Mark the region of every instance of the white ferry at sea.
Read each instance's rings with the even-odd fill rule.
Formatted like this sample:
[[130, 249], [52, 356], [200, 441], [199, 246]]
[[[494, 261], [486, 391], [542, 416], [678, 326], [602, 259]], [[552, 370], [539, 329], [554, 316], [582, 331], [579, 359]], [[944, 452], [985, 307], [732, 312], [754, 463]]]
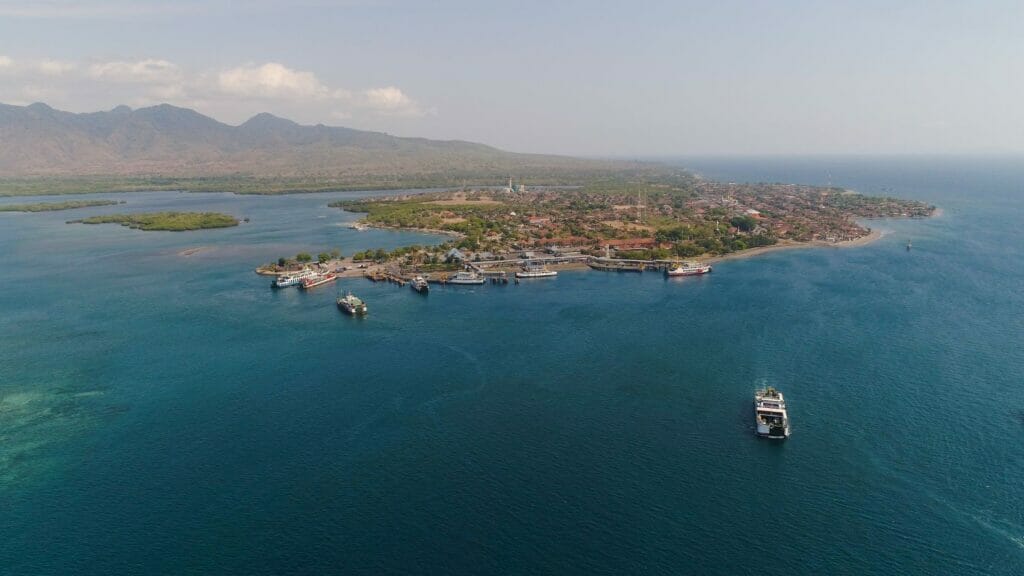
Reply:
[[712, 266], [698, 263], [684, 262], [671, 269], [666, 269], [666, 275], [671, 277], [678, 276], [702, 275], [712, 272]]
[[449, 284], [466, 285], [481, 285], [485, 283], [485, 279], [475, 272], [469, 271], [463, 271], [458, 273], [454, 276], [449, 278], [445, 281]]
[[278, 288], [282, 288], [301, 285], [304, 280], [315, 277], [318, 273], [308, 268], [306, 268], [300, 272], [289, 274], [279, 276], [272, 284], [273, 287]]
[[423, 276], [417, 276], [411, 281], [411, 285], [414, 290], [422, 294], [427, 294], [429, 291], [429, 286], [428, 282]]
[[782, 393], [770, 386], [756, 391], [754, 396], [756, 432], [758, 436], [774, 439], [787, 439], [790, 434], [790, 429], [785, 401]]
[[531, 265], [526, 267], [523, 271], [519, 271], [515, 273], [515, 278], [540, 278], [557, 276], [557, 271], [548, 270], [547, 268], [542, 266]]
[[346, 296], [340, 297], [337, 300], [337, 304], [340, 310], [347, 314], [355, 316], [362, 316], [367, 314], [368, 309], [364, 301], [349, 292]]

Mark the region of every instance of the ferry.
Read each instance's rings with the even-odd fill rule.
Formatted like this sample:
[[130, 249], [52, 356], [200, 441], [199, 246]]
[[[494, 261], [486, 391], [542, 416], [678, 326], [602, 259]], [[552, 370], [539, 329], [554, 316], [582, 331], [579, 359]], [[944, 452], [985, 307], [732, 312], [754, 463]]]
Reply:
[[326, 274], [316, 274], [309, 278], [304, 279], [301, 284], [301, 288], [307, 290], [332, 282], [336, 279], [336, 275], [333, 273], [328, 273]]
[[767, 387], [756, 391], [754, 396], [756, 431], [758, 436], [774, 439], [787, 439], [790, 434], [790, 429], [784, 396], [773, 387]]
[[282, 275], [272, 282], [272, 287], [277, 288], [282, 288], [300, 285], [305, 279], [315, 277], [317, 273], [310, 269], [306, 268], [300, 272], [293, 274]]
[[589, 267], [596, 270], [605, 271], [630, 272], [643, 273], [643, 265], [606, 262], [604, 261], [591, 260], [588, 264]]
[[528, 266], [522, 271], [515, 272], [515, 278], [536, 278], [553, 277], [557, 275], [556, 271], [549, 270], [545, 267], [541, 266]]
[[337, 300], [337, 306], [345, 313], [351, 315], [366, 315], [368, 310], [366, 304], [359, 298], [349, 292], [346, 296], [340, 297]]
[[686, 262], [677, 265], [676, 268], [666, 269], [666, 275], [670, 277], [681, 276], [703, 275], [711, 272], [713, 268], [709, 265]]
[[467, 271], [459, 272], [454, 276], [447, 279], [447, 284], [468, 285], [481, 285], [485, 283], [485, 279], [475, 272]]
[[429, 285], [426, 279], [421, 276], [416, 276], [411, 283], [411, 287], [416, 291], [422, 294], [427, 294], [429, 291]]

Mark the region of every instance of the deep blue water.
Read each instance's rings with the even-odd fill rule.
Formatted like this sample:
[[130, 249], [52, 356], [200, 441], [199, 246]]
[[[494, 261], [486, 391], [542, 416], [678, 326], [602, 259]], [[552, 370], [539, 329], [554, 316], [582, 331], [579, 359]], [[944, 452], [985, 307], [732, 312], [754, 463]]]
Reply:
[[[626, 275], [581, 271], [511, 287], [438, 288], [425, 297], [395, 286], [348, 280], [341, 284], [368, 300], [371, 316], [361, 321], [342, 316], [333, 305], [334, 289], [271, 291], [254, 265], [303, 250], [376, 248], [433, 240], [422, 235], [346, 229], [353, 216], [324, 206], [340, 194], [269, 197], [168, 193], [93, 196], [127, 199], [127, 206], [35, 214], [0, 214], [0, 263], [6, 279], [0, 305], [0, 574], [680, 574], [1024, 574], [1024, 239], [1024, 163], [1010, 159], [820, 159], [682, 159], [680, 163], [714, 179], [821, 183], [926, 200], [941, 206], [944, 215], [929, 220], [873, 222], [886, 236], [865, 248], [795, 250], [720, 264], [709, 277], [668, 281], [656, 274]], [[252, 220], [236, 229], [149, 234], [115, 226], [65, 225], [64, 220], [112, 210], [219, 209]], [[758, 440], [751, 434], [751, 392], [762, 384], [778, 385], [788, 396], [795, 435], [783, 445]]]

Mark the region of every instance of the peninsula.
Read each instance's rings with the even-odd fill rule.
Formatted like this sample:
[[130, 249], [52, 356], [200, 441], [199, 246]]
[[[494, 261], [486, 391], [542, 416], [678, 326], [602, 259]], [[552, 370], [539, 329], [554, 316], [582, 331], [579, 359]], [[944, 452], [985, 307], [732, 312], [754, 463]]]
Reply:
[[233, 227], [239, 225], [239, 220], [232, 216], [224, 214], [211, 212], [157, 212], [155, 213], [119, 214], [103, 215], [68, 221], [68, 223], [97, 224], [113, 223], [136, 229], [147, 231], [184, 231], [215, 228]]
[[[573, 189], [541, 188], [531, 190], [514, 185], [498, 189], [478, 189], [334, 202], [331, 206], [366, 214], [361, 224], [386, 228], [430, 230], [460, 235], [438, 248], [443, 251], [455, 248], [472, 260], [499, 260], [530, 252], [567, 253], [640, 260], [719, 257], [763, 247], [842, 243], [868, 240], [872, 231], [862, 223], [863, 219], [931, 216], [936, 207], [912, 200], [867, 196], [837, 188], [782, 184], [745, 184], [713, 182], [682, 173], [654, 182], [596, 184]], [[393, 254], [407, 263], [437, 255], [428, 249], [418, 251], [400, 250]]]

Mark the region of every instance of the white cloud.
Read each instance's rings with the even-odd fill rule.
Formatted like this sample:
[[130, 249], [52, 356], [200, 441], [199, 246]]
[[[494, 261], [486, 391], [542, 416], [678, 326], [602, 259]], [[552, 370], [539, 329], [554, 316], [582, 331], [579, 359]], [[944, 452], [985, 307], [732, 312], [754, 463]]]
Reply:
[[218, 84], [221, 90], [229, 94], [253, 98], [290, 99], [324, 99], [332, 96], [331, 91], [311, 72], [292, 70], [281, 64], [271, 62], [260, 66], [246, 65], [221, 72], [218, 76]]
[[374, 111], [383, 114], [405, 116], [418, 116], [423, 115], [418, 105], [398, 88], [389, 85], [389, 87], [370, 89], [363, 92], [365, 106]]
[[77, 67], [76, 63], [49, 59], [44, 59], [36, 64], [37, 69], [43, 74], [55, 76], [65, 74], [74, 71]]
[[182, 72], [176, 64], [165, 60], [155, 59], [145, 59], [133, 61], [113, 61], [93, 64], [89, 68], [89, 74], [93, 78], [115, 82], [151, 84], [163, 84], [181, 81]]
[[423, 116], [424, 112], [416, 101], [396, 86], [351, 89], [328, 85], [313, 72], [295, 69], [278, 62], [254, 63], [223, 69], [194, 70], [182, 67], [173, 62], [157, 58], [72, 62], [50, 59], [16, 60], [0, 55], [0, 70], [6, 80], [0, 84], [0, 102], [19, 102], [43, 100], [55, 107], [80, 111], [103, 109], [124, 103], [134, 106], [168, 103], [197, 109], [231, 122], [239, 122], [256, 113], [267, 111], [305, 122], [317, 123], [329, 120], [378, 121], [388, 118], [402, 119]]

